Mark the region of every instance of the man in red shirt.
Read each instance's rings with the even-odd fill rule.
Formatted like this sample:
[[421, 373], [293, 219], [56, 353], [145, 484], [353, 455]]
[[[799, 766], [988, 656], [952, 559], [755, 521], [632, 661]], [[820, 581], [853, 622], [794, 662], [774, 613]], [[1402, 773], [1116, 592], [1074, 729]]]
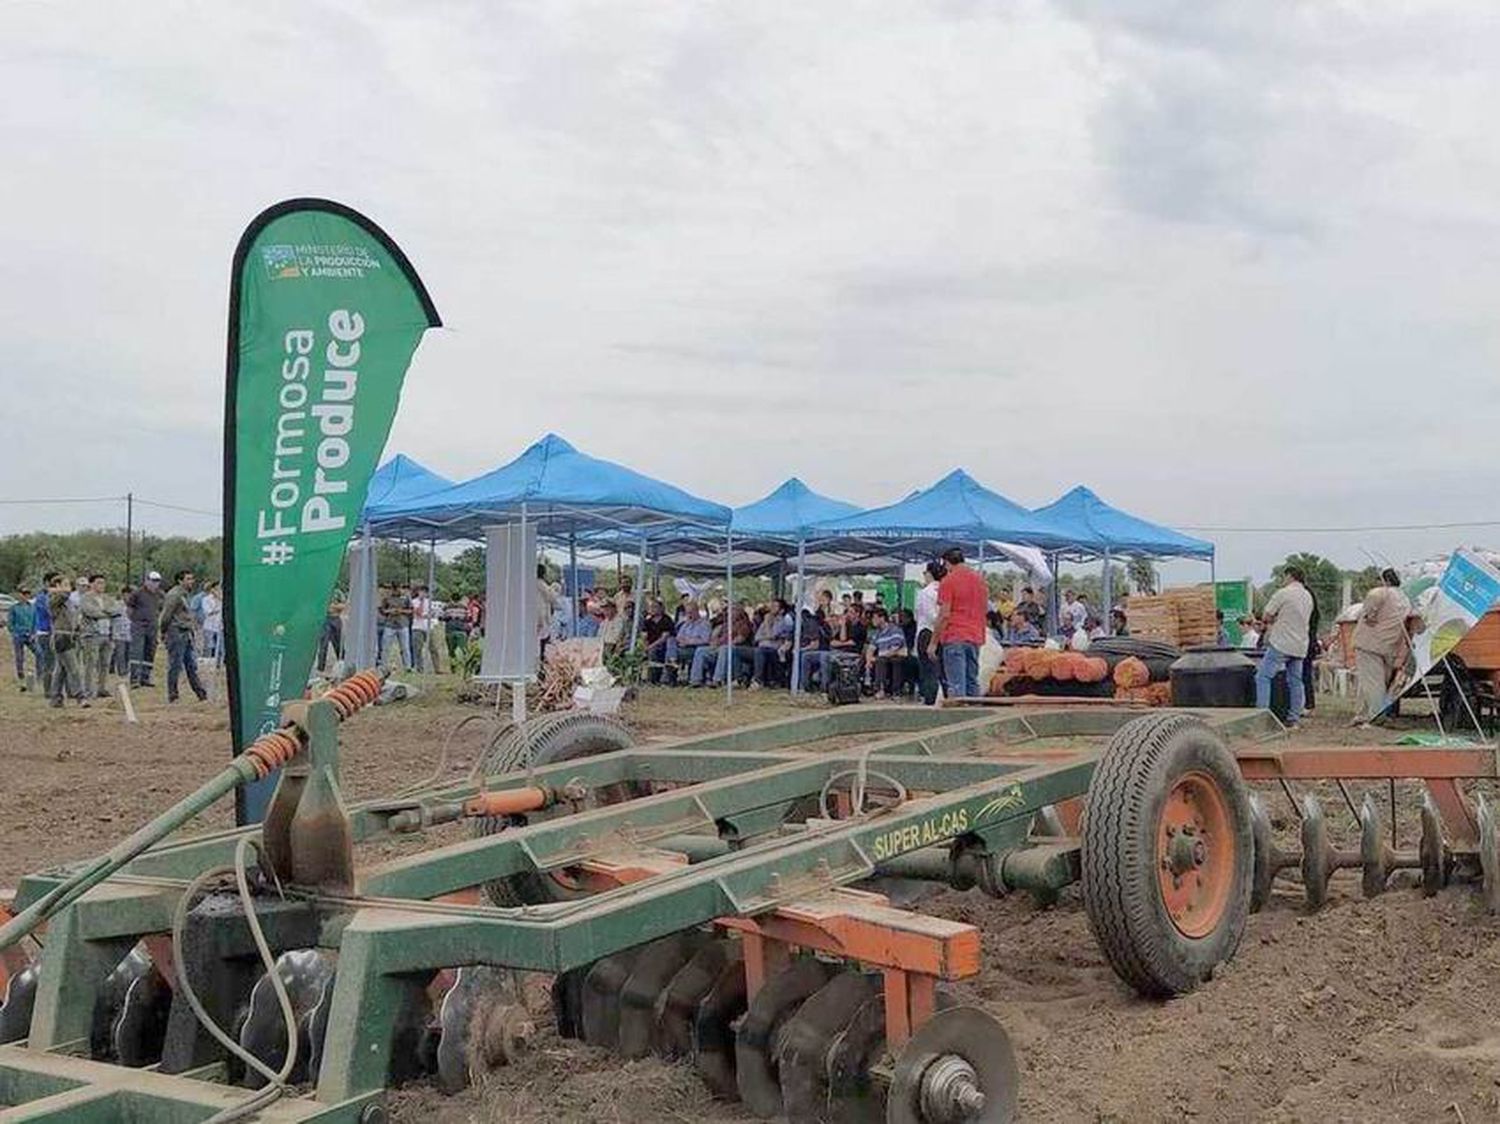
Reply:
[[938, 586], [938, 613], [933, 632], [939, 647], [947, 694], [951, 697], [978, 697], [981, 693], [978, 680], [978, 654], [985, 637], [988, 591], [983, 575], [967, 566], [961, 549], [953, 546], [942, 555], [948, 569]]

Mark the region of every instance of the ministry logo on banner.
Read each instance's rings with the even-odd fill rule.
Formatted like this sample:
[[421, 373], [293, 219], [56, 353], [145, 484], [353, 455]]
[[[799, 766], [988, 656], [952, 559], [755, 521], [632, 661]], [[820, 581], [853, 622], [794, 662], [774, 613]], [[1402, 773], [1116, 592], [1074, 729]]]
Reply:
[[259, 247], [267, 280], [318, 277], [331, 278], [362, 279], [370, 272], [381, 270], [381, 263], [367, 246], [352, 244], [325, 245], [311, 244], [274, 244]]

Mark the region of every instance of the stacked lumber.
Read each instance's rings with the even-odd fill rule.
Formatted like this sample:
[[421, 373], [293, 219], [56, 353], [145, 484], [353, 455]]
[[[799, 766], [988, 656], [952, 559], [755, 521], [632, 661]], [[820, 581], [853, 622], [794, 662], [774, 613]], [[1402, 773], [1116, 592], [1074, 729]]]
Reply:
[[1161, 640], [1182, 648], [1212, 645], [1217, 642], [1218, 628], [1214, 590], [1211, 584], [1170, 589], [1157, 596], [1131, 596], [1125, 604], [1131, 636]]

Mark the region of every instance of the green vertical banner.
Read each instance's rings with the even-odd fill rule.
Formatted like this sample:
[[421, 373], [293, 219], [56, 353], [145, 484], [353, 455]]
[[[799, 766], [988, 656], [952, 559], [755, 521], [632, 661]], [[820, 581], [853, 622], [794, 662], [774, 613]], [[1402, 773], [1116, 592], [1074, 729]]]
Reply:
[[[282, 701], [303, 696], [331, 592], [349, 540], [360, 521], [369, 481], [386, 442], [411, 358], [426, 329], [441, 325], [436, 309], [411, 263], [388, 235], [363, 215], [330, 200], [300, 199], [277, 204], [256, 217], [241, 237], [233, 259], [229, 310], [224, 449], [225, 632], [233, 753], [239, 754], [260, 735], [280, 725]], [[259, 822], [275, 785], [272, 777], [238, 792], [237, 822]]]

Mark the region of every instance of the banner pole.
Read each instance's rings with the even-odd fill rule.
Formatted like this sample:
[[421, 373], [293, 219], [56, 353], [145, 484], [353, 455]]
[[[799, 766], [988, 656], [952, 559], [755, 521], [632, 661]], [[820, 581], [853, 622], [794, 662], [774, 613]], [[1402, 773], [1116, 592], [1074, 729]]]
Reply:
[[797, 561], [797, 587], [794, 602], [794, 628], [792, 662], [792, 694], [801, 694], [801, 677], [802, 616], [805, 599], [805, 553], [806, 541], [804, 535], [799, 537]]

